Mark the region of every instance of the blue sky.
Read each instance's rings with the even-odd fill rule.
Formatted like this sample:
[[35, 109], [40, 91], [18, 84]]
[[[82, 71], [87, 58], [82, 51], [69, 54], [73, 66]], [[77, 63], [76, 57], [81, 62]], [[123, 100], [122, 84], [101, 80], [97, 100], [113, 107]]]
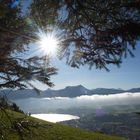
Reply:
[[[99, 88], [99, 87], [110, 88], [119, 88], [128, 89], [138, 87], [140, 87], [140, 42], [138, 43], [137, 44], [136, 49], [134, 52], [135, 57], [134, 58], [130, 57], [128, 57], [125, 59], [123, 59], [123, 63], [122, 63], [120, 68], [119, 68], [116, 66], [115, 65], [109, 66], [110, 72], [108, 72], [104, 70], [98, 70], [93, 67], [90, 71], [88, 67], [89, 66], [84, 66], [79, 69], [73, 68], [70, 67], [65, 64], [65, 61], [61, 61], [56, 58], [53, 59], [52, 64], [54, 66], [59, 69], [58, 74], [59, 75], [52, 76], [51, 79], [54, 82], [55, 86], [53, 89], [59, 89], [63, 88], [67, 86], [72, 86], [81, 84], [82, 85], [90, 89]], [[26, 0], [24, 2], [23, 12], [24, 11], [26, 11], [26, 9], [29, 5], [31, 1], [31, 0], [26, 1]], [[41, 89], [45, 89], [49, 87], [47, 87], [36, 83]]]
[[59, 89], [63, 88], [67, 86], [72, 86], [81, 84], [82, 85], [90, 89], [98, 88], [102, 87], [107, 88], [119, 88], [128, 89], [138, 87], [140, 87], [140, 46], [140, 42], [138, 43], [137, 44], [136, 49], [134, 52], [135, 57], [133, 58], [129, 56], [126, 59], [124, 58], [120, 68], [119, 68], [116, 66], [115, 65], [109, 66], [110, 72], [108, 72], [104, 70], [99, 70], [94, 68], [94, 66], [90, 71], [88, 67], [89, 66], [84, 66], [79, 69], [73, 68], [70, 67], [65, 64], [65, 61], [60, 61], [55, 58], [51, 64], [59, 69], [58, 73], [59, 74], [51, 77], [53, 78], [51, 78], [55, 85], [56, 86], [52, 89]]

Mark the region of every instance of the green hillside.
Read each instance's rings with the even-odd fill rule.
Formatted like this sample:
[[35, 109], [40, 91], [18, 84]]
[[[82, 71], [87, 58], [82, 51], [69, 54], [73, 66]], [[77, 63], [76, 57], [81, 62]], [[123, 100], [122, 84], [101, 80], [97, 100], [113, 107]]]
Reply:
[[113, 136], [111, 136], [99, 133], [96, 132], [96, 133], [83, 130], [59, 124], [48, 123], [48, 122], [33, 118], [20, 113], [19, 113], [9, 110], [4, 111], [0, 110], [0, 139], [7, 140], [20, 140], [18, 139], [25, 140], [125, 140], [127, 139]]

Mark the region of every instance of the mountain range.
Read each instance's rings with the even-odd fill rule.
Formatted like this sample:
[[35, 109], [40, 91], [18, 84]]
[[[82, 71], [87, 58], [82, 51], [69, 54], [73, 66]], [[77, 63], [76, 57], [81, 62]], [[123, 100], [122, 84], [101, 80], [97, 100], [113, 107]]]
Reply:
[[57, 90], [48, 89], [44, 91], [43, 91], [39, 94], [33, 89], [16, 90], [11, 90], [7, 89], [3, 90], [0, 91], [0, 96], [5, 96], [9, 99], [15, 99], [32, 98], [36, 98], [59, 97], [68, 97], [72, 98], [84, 95], [95, 95], [93, 94], [103, 95], [114, 94], [128, 92], [134, 93], [136, 92], [140, 92], [140, 88], [134, 88], [127, 90], [120, 89], [108, 88], [101, 88], [91, 89], [93, 90], [88, 89], [81, 85], [76, 85], [78, 86], [68, 86], [63, 89]]

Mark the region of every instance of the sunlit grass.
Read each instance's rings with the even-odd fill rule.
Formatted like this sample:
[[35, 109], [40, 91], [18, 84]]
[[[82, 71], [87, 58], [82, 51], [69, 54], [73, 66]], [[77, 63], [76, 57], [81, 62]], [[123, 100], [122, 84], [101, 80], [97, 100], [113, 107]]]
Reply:
[[[26, 120], [34, 122], [35, 124], [39, 124], [39, 126], [33, 127], [34, 126], [29, 126], [29, 130], [23, 131], [23, 139], [30, 140], [32, 139], [37, 140], [100, 140], [127, 140], [124, 138], [116, 137], [94, 132], [86, 131], [80, 129], [74, 128], [67, 126], [59, 124], [55, 124], [46, 122], [41, 120], [30, 117], [23, 114], [12, 111], [8, 110], [10, 111], [7, 111], [8, 117], [10, 117], [10, 121], [9, 120], [5, 114], [3, 114], [0, 110], [0, 114], [1, 118], [0, 122], [4, 124], [4, 128], [1, 127], [0, 129], [3, 133], [3, 135], [4, 139], [11, 140], [19, 140], [19, 134], [12, 126], [10, 122], [11, 121], [11, 122], [23, 119], [26, 121]], [[1, 132], [0, 134], [0, 139], [1, 137]]]

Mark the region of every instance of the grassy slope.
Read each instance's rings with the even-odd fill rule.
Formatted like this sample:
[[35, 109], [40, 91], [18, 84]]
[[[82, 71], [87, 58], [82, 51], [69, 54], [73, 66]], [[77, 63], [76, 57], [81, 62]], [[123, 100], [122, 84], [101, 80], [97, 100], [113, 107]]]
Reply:
[[[24, 120], [29, 120], [39, 124], [39, 126], [37, 127], [30, 127], [29, 126], [30, 130], [29, 132], [28, 129], [24, 129], [23, 134], [23, 139], [26, 140], [126, 140], [126, 139], [113, 136], [105, 135], [106, 134], [97, 133], [86, 131], [80, 129], [74, 128], [67, 126], [59, 124], [48, 123], [48, 122], [37, 119], [30, 117], [28, 117], [22, 114], [8, 110], [7, 113], [10, 117], [12, 122], [15, 121], [19, 120], [24, 118]], [[5, 114], [1, 110], [0, 113], [0, 140], [1, 138], [1, 133], [3, 134], [4, 138], [4, 140], [18, 140], [19, 138], [19, 136], [18, 132], [13, 129], [12, 130], [11, 124], [9, 120]], [[1, 125], [2, 124], [4, 125]]]

